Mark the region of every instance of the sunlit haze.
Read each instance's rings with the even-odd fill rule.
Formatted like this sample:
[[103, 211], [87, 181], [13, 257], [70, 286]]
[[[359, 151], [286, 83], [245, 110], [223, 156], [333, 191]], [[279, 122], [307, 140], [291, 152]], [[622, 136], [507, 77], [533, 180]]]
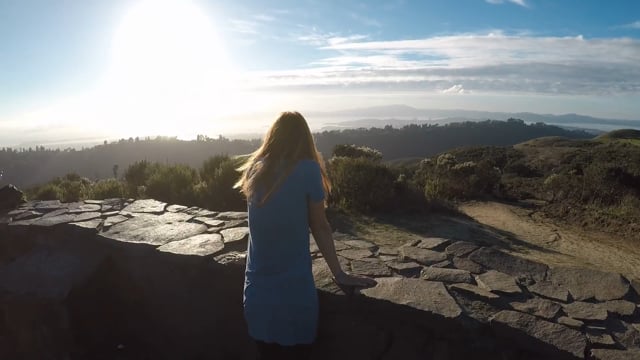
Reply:
[[[574, 113], [603, 118], [640, 120], [640, 3], [633, 1], [602, 2], [598, 1], [507, 0], [421, 1], [224, 1], [134, 0], [54, 2], [30, 0], [0, 3], [0, 145], [79, 143], [126, 137], [165, 135], [188, 139], [197, 135], [260, 134], [281, 110], [299, 110], [306, 114], [313, 129], [319, 129], [328, 121], [336, 121], [340, 110], [402, 104], [421, 109], [448, 109], [549, 114]], [[380, 116], [402, 118], [403, 113]]]

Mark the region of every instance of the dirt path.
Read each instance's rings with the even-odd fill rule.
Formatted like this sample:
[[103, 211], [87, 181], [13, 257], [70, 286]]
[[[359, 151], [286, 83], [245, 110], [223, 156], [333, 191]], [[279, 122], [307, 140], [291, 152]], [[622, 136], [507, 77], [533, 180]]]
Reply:
[[584, 233], [581, 229], [555, 225], [551, 220], [545, 218], [539, 213], [532, 210], [506, 204], [493, 202], [469, 202], [461, 205], [458, 209], [479, 223], [495, 232], [500, 234], [500, 240], [506, 243], [511, 251], [525, 257], [552, 265], [569, 265], [584, 266], [602, 270], [618, 272], [628, 277], [640, 279], [640, 244], [633, 244], [610, 235], [599, 233]]

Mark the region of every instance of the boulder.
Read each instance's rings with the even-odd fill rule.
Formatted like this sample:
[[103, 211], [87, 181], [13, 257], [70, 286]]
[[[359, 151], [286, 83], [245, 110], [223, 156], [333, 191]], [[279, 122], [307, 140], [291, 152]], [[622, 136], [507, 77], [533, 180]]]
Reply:
[[162, 214], [165, 210], [167, 204], [163, 202], [151, 199], [144, 199], [142, 200], [137, 200], [125, 207], [122, 211], [124, 213], [139, 213]]
[[200, 234], [198, 235], [192, 236], [182, 240], [169, 242], [157, 248], [160, 251], [183, 255], [207, 256], [216, 254], [224, 249], [224, 243], [221, 234]]
[[455, 268], [468, 271], [473, 274], [479, 274], [485, 271], [484, 267], [478, 264], [467, 258], [459, 257], [454, 257], [452, 261]]
[[522, 291], [516, 282], [514, 277], [494, 270], [492, 270], [480, 275], [476, 275], [476, 281], [480, 287], [495, 293], [516, 294], [521, 293]]
[[448, 246], [445, 250], [447, 254], [452, 256], [461, 257], [473, 252], [479, 248], [479, 246], [473, 243], [465, 241], [458, 241]]
[[560, 324], [576, 329], [580, 330], [584, 325], [584, 322], [569, 317], [563, 316], [562, 316], [558, 318], [557, 322]]
[[577, 331], [561, 325], [541, 319], [531, 315], [515, 311], [504, 310], [495, 315], [491, 320], [491, 324], [497, 334], [514, 341], [519, 345], [536, 353], [541, 353], [553, 358], [570, 357], [576, 359], [583, 359], [587, 344], [585, 336]]
[[353, 273], [369, 276], [375, 277], [382, 276], [391, 276], [392, 274], [390, 269], [386, 266], [384, 262], [379, 259], [375, 258], [365, 258], [357, 260], [351, 260], [351, 269]]
[[564, 287], [556, 285], [548, 281], [539, 281], [531, 285], [527, 285], [527, 289], [531, 292], [538, 295], [548, 298], [560, 301], [565, 303], [569, 301], [569, 291]]
[[432, 265], [444, 261], [448, 258], [445, 253], [409, 246], [404, 246], [399, 249], [400, 257], [401, 261], [415, 261], [424, 265]]
[[420, 242], [415, 245], [420, 248], [432, 250], [437, 251], [441, 251], [451, 242], [449, 239], [434, 237], [425, 238], [420, 240]]
[[244, 242], [248, 240], [250, 232], [248, 227], [235, 227], [237, 228], [232, 228], [221, 230], [220, 233], [222, 236], [225, 244], [233, 242]]
[[448, 283], [473, 283], [473, 279], [471, 275], [468, 271], [456, 269], [452, 269], [432, 267], [427, 267], [422, 270], [421, 277], [426, 280], [437, 281]]
[[374, 255], [370, 250], [366, 249], [346, 249], [338, 252], [339, 255], [351, 260], [368, 258], [373, 256]]
[[374, 252], [378, 247], [377, 245], [369, 241], [357, 239], [352, 239], [354, 240], [346, 240], [342, 241], [343, 243], [344, 244], [348, 246], [353, 248], [364, 249]]
[[485, 247], [483, 247], [468, 255], [471, 260], [487, 268], [496, 270], [506, 274], [518, 277], [525, 277], [537, 281], [545, 279], [548, 266], [543, 264], [522, 258], [505, 253], [501, 251]]
[[377, 286], [360, 290], [360, 293], [368, 297], [384, 300], [397, 304], [405, 305], [432, 315], [447, 319], [456, 319], [462, 315], [462, 311], [454, 299], [448, 292], [446, 288], [442, 283], [438, 282], [427, 281], [419, 279], [399, 278], [377, 278]]
[[607, 311], [615, 316], [622, 317], [628, 317], [633, 316], [636, 311], [636, 304], [629, 301], [623, 300], [612, 300], [604, 303], [604, 307]]
[[392, 269], [400, 275], [407, 277], [418, 277], [423, 269], [423, 266], [415, 262], [402, 262], [395, 260], [391, 260], [386, 263], [388, 267]]
[[636, 360], [640, 359], [640, 350], [627, 350], [601, 349], [591, 349], [591, 355], [594, 360]]
[[599, 271], [591, 269], [572, 267], [556, 267], [551, 269], [549, 279], [554, 284], [568, 289], [574, 299], [579, 301], [593, 299], [600, 301], [614, 300], [623, 298], [629, 292], [629, 283], [619, 274]]
[[9, 210], [15, 208], [23, 202], [23, 193], [16, 186], [9, 184], [0, 188], [0, 210]]
[[565, 304], [563, 307], [568, 316], [572, 318], [580, 320], [597, 321], [603, 321], [607, 319], [608, 314], [606, 308], [602, 304], [598, 304], [583, 302], [574, 302], [569, 304]]
[[148, 245], [160, 246], [172, 241], [180, 240], [203, 233], [208, 230], [206, 225], [184, 222], [192, 216], [180, 213], [172, 213], [168, 212], [160, 216], [147, 214], [138, 215], [126, 221], [113, 225], [106, 231], [100, 233], [96, 236], [106, 240], [114, 240], [122, 242], [150, 244]]
[[552, 301], [540, 298], [527, 299], [527, 300], [523, 302], [511, 302], [510, 304], [513, 309], [522, 312], [550, 320], [556, 317], [562, 308], [560, 305]]

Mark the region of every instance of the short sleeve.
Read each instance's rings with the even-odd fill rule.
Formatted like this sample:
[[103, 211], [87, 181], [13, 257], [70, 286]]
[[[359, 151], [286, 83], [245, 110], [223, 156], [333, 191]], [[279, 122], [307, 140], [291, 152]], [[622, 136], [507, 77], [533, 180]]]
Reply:
[[309, 160], [306, 173], [307, 185], [307, 194], [309, 198], [312, 202], [318, 202], [324, 200], [325, 195], [320, 166], [317, 162]]

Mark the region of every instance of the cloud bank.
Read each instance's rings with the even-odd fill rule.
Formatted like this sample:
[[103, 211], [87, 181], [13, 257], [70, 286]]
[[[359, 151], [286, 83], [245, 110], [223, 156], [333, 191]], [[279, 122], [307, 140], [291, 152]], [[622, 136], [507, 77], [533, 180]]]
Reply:
[[459, 88], [476, 93], [595, 95], [627, 95], [640, 93], [640, 41], [628, 38], [598, 39], [586, 39], [582, 36], [572, 37], [540, 37], [525, 35], [507, 35], [500, 31], [487, 33], [441, 36], [409, 40], [383, 41], [367, 41], [364, 35], [347, 37], [314, 35], [312, 43], [328, 55], [302, 69], [263, 72], [250, 74], [257, 88], [328, 88], [351, 88], [386, 91], [418, 91], [428, 93], [458, 93], [446, 90]]

